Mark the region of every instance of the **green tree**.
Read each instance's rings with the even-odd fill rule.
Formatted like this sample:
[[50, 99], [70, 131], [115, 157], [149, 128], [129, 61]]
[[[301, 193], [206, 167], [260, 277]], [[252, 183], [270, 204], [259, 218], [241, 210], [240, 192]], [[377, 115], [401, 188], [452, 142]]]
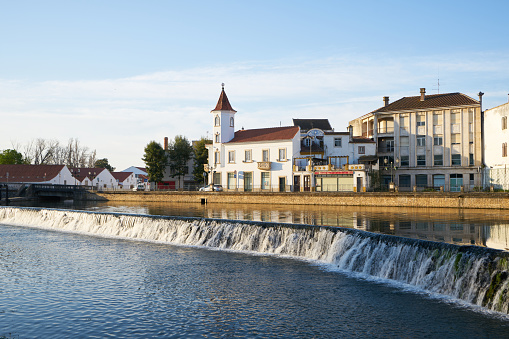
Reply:
[[160, 144], [152, 140], [144, 149], [144, 156], [142, 159], [145, 163], [149, 180], [149, 181], [159, 183], [157, 182], [161, 182], [164, 175], [164, 171], [167, 163], [167, 156], [164, 150]]
[[201, 139], [194, 143], [194, 161], [193, 174], [195, 181], [200, 183], [204, 183], [204, 179], [203, 175], [204, 171], [204, 165], [208, 163], [208, 151], [205, 145], [207, 144], [211, 144], [213, 141], [203, 137]]
[[187, 138], [178, 134], [173, 141], [169, 145], [168, 153], [169, 155], [169, 164], [172, 175], [172, 177], [178, 177], [180, 182], [181, 177], [188, 173], [188, 162], [191, 158], [193, 154], [193, 148]]
[[23, 155], [15, 150], [9, 149], [7, 149], [0, 153], [0, 164], [8, 165], [19, 164], [29, 164], [29, 163], [23, 156]]
[[99, 160], [95, 161], [94, 166], [96, 168], [104, 168], [110, 171], [110, 172], [114, 172], [115, 168], [110, 165], [107, 158], [102, 158], [104, 159], [97, 159]]

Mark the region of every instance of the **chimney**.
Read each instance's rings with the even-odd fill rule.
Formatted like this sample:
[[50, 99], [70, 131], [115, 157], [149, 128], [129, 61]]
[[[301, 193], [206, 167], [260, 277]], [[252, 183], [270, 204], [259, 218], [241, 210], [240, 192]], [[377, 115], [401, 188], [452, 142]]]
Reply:
[[388, 96], [384, 96], [383, 99], [384, 103], [384, 107], [388, 106], [389, 104], [389, 98]]
[[168, 150], [168, 137], [165, 137], [164, 140], [164, 150], [168, 151], [166, 150]]
[[353, 141], [353, 126], [351, 125], [348, 126], [349, 134], [349, 142], [352, 143]]
[[420, 88], [420, 101], [425, 101], [425, 88]]

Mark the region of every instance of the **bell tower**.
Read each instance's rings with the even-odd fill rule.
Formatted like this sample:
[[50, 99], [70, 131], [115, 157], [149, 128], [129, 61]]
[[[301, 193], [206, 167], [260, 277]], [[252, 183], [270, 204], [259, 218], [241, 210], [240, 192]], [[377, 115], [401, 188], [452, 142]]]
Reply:
[[222, 90], [219, 99], [215, 108], [211, 112], [213, 119], [213, 146], [219, 148], [220, 144], [228, 142], [234, 138], [235, 115], [236, 111], [231, 106], [224, 90], [224, 82], [222, 85]]

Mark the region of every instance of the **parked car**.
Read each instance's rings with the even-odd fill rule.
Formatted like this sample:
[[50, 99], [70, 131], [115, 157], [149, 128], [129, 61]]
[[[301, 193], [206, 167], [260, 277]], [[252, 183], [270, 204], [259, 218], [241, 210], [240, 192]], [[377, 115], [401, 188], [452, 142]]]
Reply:
[[143, 185], [138, 185], [132, 189], [134, 190], [132, 191], [143, 191], [145, 190], [145, 186]]
[[209, 192], [212, 191], [223, 191], [223, 189], [221, 185], [213, 185], [211, 184], [200, 188], [199, 191]]

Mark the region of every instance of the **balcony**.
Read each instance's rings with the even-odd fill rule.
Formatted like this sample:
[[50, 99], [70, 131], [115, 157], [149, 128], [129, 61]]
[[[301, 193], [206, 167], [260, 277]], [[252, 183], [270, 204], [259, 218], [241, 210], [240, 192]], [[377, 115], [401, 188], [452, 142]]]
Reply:
[[258, 169], [261, 170], [270, 170], [271, 168], [271, 162], [265, 161], [260, 162], [256, 163], [258, 164]]

